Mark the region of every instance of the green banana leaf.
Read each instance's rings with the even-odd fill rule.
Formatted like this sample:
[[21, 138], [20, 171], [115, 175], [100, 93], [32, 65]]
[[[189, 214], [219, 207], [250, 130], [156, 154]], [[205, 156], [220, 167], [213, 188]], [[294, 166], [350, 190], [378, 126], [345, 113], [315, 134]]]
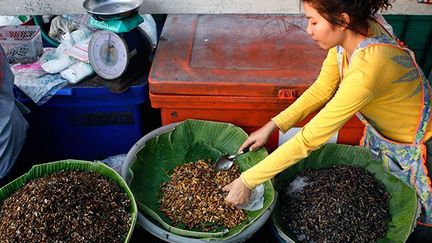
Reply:
[[[222, 240], [227, 239], [239, 233], [251, 224], [260, 216], [264, 213], [274, 200], [275, 194], [273, 187], [270, 181], [265, 182], [264, 201], [264, 207], [257, 211], [251, 212], [247, 212], [248, 220], [231, 229], [219, 229], [209, 232], [203, 232], [196, 230], [189, 230], [181, 226], [175, 227], [172, 222], [165, 214], [160, 211], [160, 197], [161, 195], [160, 188], [163, 182], [169, 181], [169, 173], [176, 167], [185, 163], [194, 162], [200, 159], [211, 159], [214, 163], [222, 154], [234, 154], [247, 137], [247, 135], [242, 129], [231, 124], [218, 122], [195, 120], [186, 120], [175, 127], [175, 129], [153, 138], [147, 141], [143, 148], [137, 154], [137, 158], [132, 164], [130, 168], [131, 178], [130, 187], [136, 198], [139, 209], [169, 231], [177, 235], [189, 237], [200, 238], [206, 240], [215, 239]], [[241, 172], [248, 169], [263, 159], [268, 155], [266, 149], [262, 149], [245, 154], [238, 157], [235, 162], [239, 164]]]
[[129, 242], [136, 224], [138, 209], [133, 195], [127, 184], [119, 174], [105, 164], [98, 162], [94, 162], [75, 160], [61, 160], [63, 161], [52, 162], [33, 166], [29, 171], [6, 185], [0, 189], [0, 203], [12, 195], [16, 191], [28, 183], [30, 180], [42, 177], [46, 175], [65, 170], [77, 170], [92, 171], [100, 174], [108, 178], [115, 183], [119, 185], [122, 190], [127, 194], [131, 202], [131, 225], [124, 242]]
[[[391, 217], [388, 226], [388, 231], [384, 238], [376, 242], [405, 242], [412, 230], [414, 221], [416, 219], [417, 203], [417, 197], [415, 191], [400, 180], [384, 170], [381, 161], [373, 160], [368, 149], [362, 147], [337, 144], [327, 144], [320, 149], [311, 153], [311, 155], [278, 175], [276, 179], [275, 186], [277, 191], [282, 192], [289, 182], [294, 179], [299, 172], [305, 169], [316, 169], [328, 167], [336, 164], [358, 166], [365, 169], [373, 174], [375, 178], [382, 182], [387, 190], [390, 194], [389, 209]], [[280, 217], [280, 206], [277, 201], [272, 217], [273, 224], [288, 237], [295, 240], [292, 234], [281, 227], [282, 223]]]

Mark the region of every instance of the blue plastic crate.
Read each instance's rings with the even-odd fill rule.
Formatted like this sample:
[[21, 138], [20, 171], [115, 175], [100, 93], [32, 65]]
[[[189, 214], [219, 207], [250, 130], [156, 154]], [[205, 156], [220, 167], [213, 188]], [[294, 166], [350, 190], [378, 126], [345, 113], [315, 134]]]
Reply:
[[[152, 119], [146, 112], [148, 108], [148, 85], [145, 78], [122, 93], [114, 93], [106, 87], [97, 87], [76, 85], [62, 89], [46, 103], [38, 107], [21, 93], [16, 94], [18, 99], [31, 109], [32, 113], [25, 115], [30, 125], [24, 151], [26, 159], [36, 163], [70, 158], [92, 160], [103, 159], [110, 156], [128, 152], [133, 145], [137, 141], [152, 128], [146, 128], [146, 119]], [[149, 120], [149, 124], [155, 123]]]

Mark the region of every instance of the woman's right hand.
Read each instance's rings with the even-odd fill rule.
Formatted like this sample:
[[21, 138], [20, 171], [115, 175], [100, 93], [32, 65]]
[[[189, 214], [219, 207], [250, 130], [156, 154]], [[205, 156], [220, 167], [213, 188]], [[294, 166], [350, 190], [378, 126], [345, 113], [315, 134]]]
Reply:
[[275, 123], [273, 121], [269, 121], [269, 122], [259, 129], [249, 135], [249, 136], [245, 141], [240, 147], [238, 151], [243, 151], [245, 148], [249, 147], [249, 151], [253, 151], [265, 145], [267, 142], [270, 136], [277, 127]]

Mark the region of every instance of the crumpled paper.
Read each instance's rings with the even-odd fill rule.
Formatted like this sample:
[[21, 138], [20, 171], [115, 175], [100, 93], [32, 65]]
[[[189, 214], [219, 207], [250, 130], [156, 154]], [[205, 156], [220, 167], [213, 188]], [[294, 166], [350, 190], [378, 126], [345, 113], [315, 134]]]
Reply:
[[80, 28], [80, 24], [75, 21], [74, 21], [63, 16], [59, 15], [59, 16], [54, 17], [51, 21], [50, 29], [48, 35], [53, 39], [59, 42], [63, 41], [62, 40], [62, 36], [67, 33], [70, 33]]

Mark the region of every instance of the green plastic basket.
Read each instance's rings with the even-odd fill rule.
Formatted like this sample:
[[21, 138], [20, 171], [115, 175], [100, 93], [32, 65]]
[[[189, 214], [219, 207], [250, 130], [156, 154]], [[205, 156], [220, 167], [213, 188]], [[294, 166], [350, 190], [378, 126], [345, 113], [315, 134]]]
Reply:
[[42, 16], [33, 16], [34, 23], [39, 26], [40, 26], [41, 30], [41, 33], [43, 40], [47, 42], [49, 46], [56, 47], [58, 47], [60, 43], [57, 41], [53, 39], [48, 35], [49, 29], [49, 24], [45, 24], [43, 21]]
[[[338, 144], [327, 144], [320, 149], [311, 153], [311, 155], [279, 174], [276, 178], [275, 189], [282, 193], [291, 180], [295, 178], [298, 173], [305, 169], [317, 169], [329, 167], [333, 165], [347, 165], [360, 167], [368, 171], [374, 175], [376, 179], [382, 182], [386, 189], [390, 193], [389, 210], [391, 219], [388, 223], [388, 230], [383, 239], [380, 239], [376, 242], [405, 242], [412, 231], [414, 223], [416, 219], [417, 205], [417, 196], [413, 189], [405, 184], [400, 180], [387, 172], [382, 165], [381, 161], [375, 160], [370, 156], [370, 152], [367, 148]], [[277, 201], [275, 209], [272, 216], [272, 222], [281, 238], [290, 240], [295, 239], [293, 235], [282, 227], [282, 221], [280, 217], [280, 201]]]
[[124, 242], [129, 242], [135, 226], [137, 218], [137, 206], [134, 197], [127, 184], [119, 174], [109, 167], [102, 163], [76, 160], [64, 160], [62, 161], [52, 162], [33, 166], [29, 171], [6, 185], [0, 189], [0, 202], [2, 202], [9, 197], [16, 191], [28, 183], [32, 179], [38, 178], [57, 172], [67, 170], [77, 170], [92, 171], [100, 174], [108, 178], [119, 186], [128, 196], [131, 202], [131, 225], [126, 238]]

